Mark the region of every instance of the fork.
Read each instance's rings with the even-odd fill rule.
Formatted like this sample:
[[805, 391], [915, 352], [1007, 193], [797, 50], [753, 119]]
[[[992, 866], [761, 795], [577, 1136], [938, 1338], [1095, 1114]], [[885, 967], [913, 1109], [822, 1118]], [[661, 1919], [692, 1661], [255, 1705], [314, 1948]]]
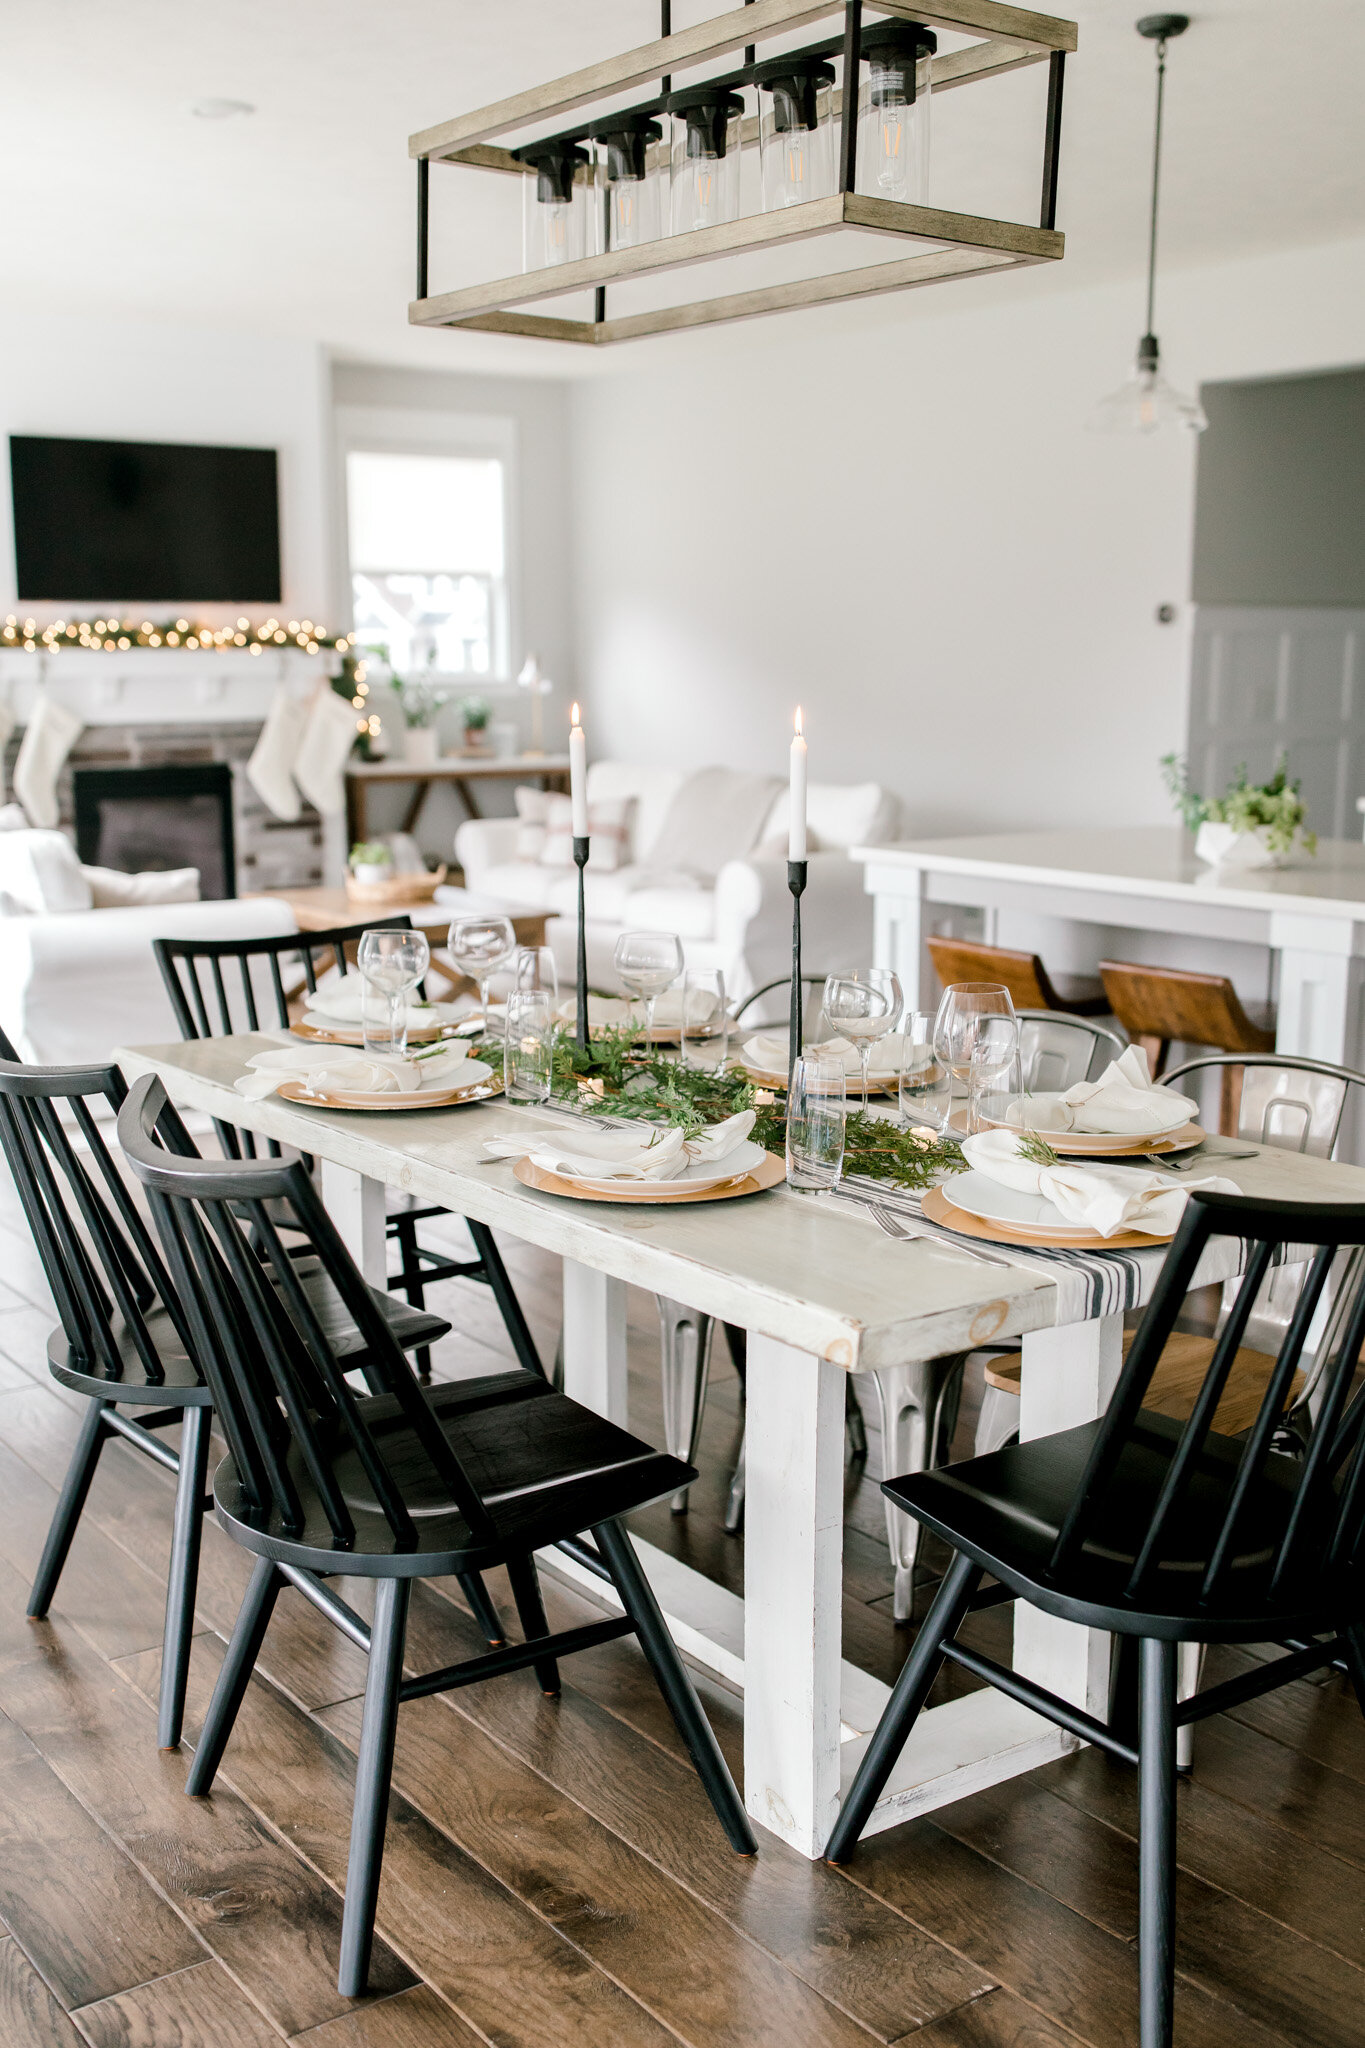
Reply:
[[[887, 1235], [896, 1240], [916, 1240], [932, 1242], [945, 1242], [932, 1233], [925, 1231], [916, 1232], [905, 1227], [901, 1220], [880, 1204], [870, 1203], [869, 1208], [875, 1220]], [[950, 1247], [979, 1262], [1008, 1269], [1009, 1261], [986, 1253], [972, 1246], [954, 1241]]]
[[1220, 1160], [1232, 1161], [1257, 1157], [1257, 1152], [1255, 1148], [1235, 1151], [1213, 1150], [1206, 1152], [1202, 1150], [1193, 1155], [1180, 1160], [1166, 1158], [1156, 1155], [1147, 1155], [1148, 1164], [1176, 1174], [1189, 1173], [1210, 1167]]

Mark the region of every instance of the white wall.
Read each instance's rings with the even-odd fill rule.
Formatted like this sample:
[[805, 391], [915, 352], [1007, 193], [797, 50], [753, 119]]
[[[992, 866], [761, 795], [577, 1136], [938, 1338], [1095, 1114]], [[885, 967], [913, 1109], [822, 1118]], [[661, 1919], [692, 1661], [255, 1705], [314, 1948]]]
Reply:
[[[838, 313], [800, 314], [623, 350], [618, 373], [575, 386], [572, 398], [579, 665], [594, 750], [645, 760], [783, 767], [793, 705], [806, 706], [813, 779], [880, 778], [899, 792], [913, 833], [1167, 819], [1156, 758], [1184, 740], [1194, 448], [1189, 438], [1126, 441], [1085, 433], [1085, 414], [1130, 363], [1142, 309], [1135, 284], [1071, 290], [1034, 272], [1014, 280], [941, 288]], [[1365, 241], [1173, 276], [1164, 280], [1158, 321], [1179, 383], [1339, 365], [1365, 357]], [[1155, 622], [1163, 601], [1182, 604], [1176, 625]]]
[[[11, 301], [0, 324], [0, 433], [272, 446], [279, 451], [283, 607], [286, 613], [330, 623], [327, 484], [327, 370], [325, 350], [317, 343], [195, 328], [112, 322], [95, 315], [83, 322], [28, 314]], [[16, 600], [6, 449], [0, 493], [0, 611], [13, 610]], [[205, 606], [199, 610], [211, 621], [237, 608]], [[134, 601], [155, 601], [157, 593], [140, 593]]]

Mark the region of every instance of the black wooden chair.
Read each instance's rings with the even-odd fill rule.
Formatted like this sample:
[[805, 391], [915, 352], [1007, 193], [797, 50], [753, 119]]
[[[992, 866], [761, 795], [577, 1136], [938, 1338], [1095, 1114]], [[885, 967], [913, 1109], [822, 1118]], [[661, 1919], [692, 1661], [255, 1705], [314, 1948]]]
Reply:
[[[259, 1016], [264, 1012], [271, 1028], [289, 1028], [288, 1002], [301, 986], [316, 990], [319, 964], [346, 972], [345, 945], [356, 943], [367, 929], [412, 929], [409, 916], [405, 914], [304, 934], [232, 940], [168, 939], [153, 941], [158, 965], [183, 1038], [188, 1040], [262, 1029]], [[481, 1222], [463, 1218], [474, 1244], [473, 1259], [455, 1258], [419, 1243], [417, 1225], [450, 1212], [437, 1205], [422, 1206], [394, 1194], [385, 1233], [398, 1247], [400, 1270], [387, 1281], [391, 1290], [402, 1292], [412, 1308], [424, 1309], [426, 1287], [451, 1278], [474, 1279], [490, 1287], [517, 1358], [526, 1369], [544, 1373], [535, 1343], [490, 1228]], [[227, 1157], [256, 1157], [256, 1142], [252, 1134], [218, 1121], [214, 1125]], [[296, 962], [304, 981], [287, 988], [281, 962]], [[418, 1370], [425, 1378], [431, 1369], [428, 1352], [417, 1351]], [[280, 1157], [279, 1144], [268, 1141], [267, 1154]]]
[[[0, 1032], [0, 1138], [61, 1319], [48, 1344], [49, 1369], [60, 1383], [90, 1398], [28, 1601], [28, 1615], [40, 1619], [49, 1611], [104, 1445], [116, 1434], [177, 1476], [158, 1726], [160, 1747], [175, 1748], [180, 1738], [197, 1581], [201, 1517], [205, 1508], [212, 1398], [188, 1340], [188, 1326], [150, 1231], [106, 1146], [100, 1127], [120, 1108], [127, 1091], [117, 1066], [43, 1068], [22, 1064]], [[371, 1369], [365, 1342], [335, 1299], [307, 1246], [294, 1261], [299, 1280], [333, 1329], [344, 1371]], [[439, 1341], [451, 1325], [377, 1293], [377, 1302], [397, 1343], [410, 1347]], [[193, 1155], [193, 1145], [173, 1108], [166, 1107], [161, 1127], [171, 1148]], [[477, 1580], [471, 1589], [491, 1642], [504, 1641], [501, 1623]], [[160, 1440], [157, 1431], [181, 1425], [180, 1453]]]
[[[1343, 1659], [1365, 1712], [1365, 1385], [1353, 1392], [1365, 1331], [1365, 1284], [1356, 1291], [1322, 1380], [1315, 1425], [1300, 1458], [1275, 1449], [1275, 1434], [1335, 1252], [1365, 1243], [1365, 1206], [1287, 1205], [1243, 1197], [1193, 1193], [1105, 1416], [1080, 1427], [884, 1485], [890, 1499], [951, 1545], [954, 1556], [857, 1774], [825, 1853], [833, 1863], [847, 1859], [912, 1729], [945, 1655], [1061, 1726], [1138, 1767], [1140, 1827], [1140, 2048], [1167, 2048], [1173, 2035], [1176, 1734], [1180, 1727], [1261, 1695], [1314, 1669]], [[1136, 1742], [954, 1639], [971, 1608], [1018, 1597], [1061, 1619], [1138, 1640], [1139, 1698]], [[1205, 1245], [1216, 1234], [1250, 1240], [1245, 1281], [1210, 1358], [1193, 1411], [1183, 1424], [1142, 1406]], [[1240, 1439], [1219, 1435], [1210, 1427], [1259, 1289], [1284, 1243], [1316, 1248], [1255, 1421]], [[1183, 1642], [1270, 1642], [1289, 1654], [1177, 1704], [1176, 1649]], [[983, 1594], [978, 1589], [987, 1571], [1000, 1583]]]
[[[734, 1849], [753, 1854], [757, 1845], [721, 1754], [619, 1517], [692, 1481], [696, 1472], [555, 1392], [541, 1375], [520, 1370], [423, 1389], [389, 1333], [300, 1161], [209, 1161], [179, 1157], [157, 1135], [166, 1093], [154, 1076], [136, 1082], [119, 1116], [119, 1141], [148, 1198], [231, 1449], [213, 1478], [218, 1520], [257, 1560], [185, 1787], [192, 1796], [209, 1793], [279, 1592], [287, 1580], [369, 1656], [343, 1919], [339, 1990], [347, 1997], [366, 1989], [399, 1702], [532, 1666], [544, 1693], [558, 1693], [557, 1657], [635, 1633]], [[527, 1641], [407, 1680], [401, 1674], [412, 1580], [506, 1565]], [[625, 1610], [621, 1617], [549, 1634], [532, 1553], [588, 1529]], [[386, 1391], [357, 1397], [296, 1279], [274, 1219], [283, 1208], [306, 1235], [370, 1347]], [[322, 1583], [334, 1574], [376, 1580], [372, 1626]]]

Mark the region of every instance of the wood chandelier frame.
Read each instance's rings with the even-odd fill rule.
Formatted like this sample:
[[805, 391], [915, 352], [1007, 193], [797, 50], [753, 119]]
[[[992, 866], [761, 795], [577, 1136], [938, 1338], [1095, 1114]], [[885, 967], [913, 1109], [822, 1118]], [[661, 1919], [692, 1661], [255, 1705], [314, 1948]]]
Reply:
[[[1077, 47], [1076, 24], [989, 0], [948, 0], [925, 11], [908, 0], [870, 0], [878, 13], [977, 38], [970, 46], [929, 60], [934, 95], [1045, 61], [1050, 65], [1038, 228], [856, 193], [857, 94], [847, 120], [840, 92], [833, 96], [840, 127], [839, 190], [828, 197], [434, 296], [428, 288], [429, 169], [434, 161], [524, 177], [525, 166], [495, 140], [637, 86], [663, 80], [743, 47], [748, 62], [758, 40], [842, 14], [844, 78], [857, 77], [863, 0], [750, 0], [738, 9], [413, 135], [408, 146], [418, 170], [417, 295], [409, 307], [409, 324], [511, 334], [594, 346], [1062, 259], [1065, 243], [1055, 226], [1065, 56]], [[845, 227], [946, 246], [858, 268], [620, 317], [606, 316], [606, 286], [716, 258], [835, 233]], [[531, 302], [586, 289], [595, 290], [594, 319], [561, 318], [523, 310]], [[758, 129], [752, 116], [745, 123], [745, 143]]]

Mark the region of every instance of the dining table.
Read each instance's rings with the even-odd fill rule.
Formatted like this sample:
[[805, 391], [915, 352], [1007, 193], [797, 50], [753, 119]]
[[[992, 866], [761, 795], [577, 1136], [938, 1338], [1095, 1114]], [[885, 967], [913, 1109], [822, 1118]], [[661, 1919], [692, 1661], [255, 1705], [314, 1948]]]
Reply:
[[[528, 1118], [563, 1129], [545, 1109], [492, 1100], [466, 1106], [359, 1113], [236, 1092], [251, 1056], [285, 1039], [276, 1033], [119, 1049], [125, 1076], [156, 1072], [177, 1104], [314, 1156], [326, 1205], [367, 1280], [385, 1285], [385, 1214], [390, 1192], [441, 1205], [563, 1259], [563, 1387], [573, 1399], [627, 1424], [626, 1287], [638, 1286], [747, 1331], [746, 1523], [742, 1598], [642, 1540], [636, 1546], [681, 1650], [743, 1695], [745, 1804], [752, 1818], [811, 1859], [819, 1856], [887, 1698], [888, 1687], [841, 1656], [845, 1376], [888, 1372], [1015, 1335], [1022, 1339], [1020, 1435], [1027, 1440], [1091, 1420], [1104, 1410], [1121, 1368], [1123, 1313], [1150, 1298], [1163, 1249], [1084, 1253], [959, 1242], [923, 1222], [915, 1195], [884, 1183], [849, 1181], [833, 1192], [809, 1195], [781, 1185], [739, 1198], [674, 1204], [570, 1199], [522, 1183], [509, 1160], [486, 1157], [484, 1141], [526, 1135]], [[925, 1711], [868, 1824], [873, 1833], [1043, 1764], [1077, 1747], [1079, 1740], [990, 1685]], [[1019, 1605], [1013, 1624], [1013, 1667], [1093, 1716], [1108, 1714], [1110, 1638]], [[1284, 1200], [1365, 1202], [1365, 1170], [1293, 1152], [1239, 1145], [1237, 1158], [1207, 1160], [1246, 1193]], [[1246, 1259], [1241, 1240], [1215, 1239], [1194, 1279], [1198, 1286], [1235, 1276]], [[610, 1606], [612, 1592], [579, 1561], [556, 1549], [539, 1561]]]

